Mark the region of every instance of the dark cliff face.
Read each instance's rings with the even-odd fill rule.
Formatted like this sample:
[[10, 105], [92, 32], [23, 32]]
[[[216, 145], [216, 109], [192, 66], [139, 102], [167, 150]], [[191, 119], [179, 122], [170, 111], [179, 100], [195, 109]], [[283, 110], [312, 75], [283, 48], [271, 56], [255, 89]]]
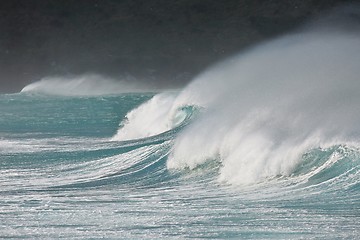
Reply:
[[143, 1], [139, 0], [65, 0], [61, 1], [51, 0], [8, 0], [0, 3], [0, 92], [19, 91], [24, 85], [48, 75], [80, 74], [90, 72], [116, 77], [129, 75], [144, 81], [151, 81], [157, 84], [183, 85], [195, 75], [211, 64], [237, 52], [245, 47], [295, 28], [311, 17], [344, 1], [326, 0], [293, 0], [287, 1], [229, 0], [225, 1], [211, 0], [178, 0], [174, 1], [160, 0]]

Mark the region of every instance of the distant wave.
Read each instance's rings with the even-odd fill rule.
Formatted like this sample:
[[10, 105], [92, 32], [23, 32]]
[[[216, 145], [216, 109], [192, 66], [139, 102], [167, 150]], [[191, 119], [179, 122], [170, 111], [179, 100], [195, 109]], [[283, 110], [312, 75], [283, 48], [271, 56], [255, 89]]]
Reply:
[[80, 76], [65, 78], [67, 77], [48, 77], [44, 78], [39, 81], [30, 84], [24, 87], [20, 92], [48, 94], [51, 95], [76, 96], [91, 96], [113, 94], [126, 93], [133, 92], [147, 92], [154, 91], [154, 89], [142, 83], [137, 83], [133, 81], [117, 80], [105, 77], [95, 74], [86, 74]]

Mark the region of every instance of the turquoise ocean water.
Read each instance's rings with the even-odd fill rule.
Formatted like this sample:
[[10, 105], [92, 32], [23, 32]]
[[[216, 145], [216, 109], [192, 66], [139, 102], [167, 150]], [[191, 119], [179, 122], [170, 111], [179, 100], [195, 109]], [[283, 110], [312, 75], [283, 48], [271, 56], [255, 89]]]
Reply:
[[115, 96], [77, 97], [62, 97], [22, 94], [13, 94], [0, 96], [0, 125], [0, 238], [28, 238], [32, 239], [49, 238], [93, 238], [163, 239], [202, 238], [284, 239], [356, 239], [360, 233], [359, 221], [360, 217], [360, 154], [358, 150], [341, 145], [336, 145], [326, 149], [315, 149], [304, 154], [301, 161], [287, 177], [278, 176], [255, 184], [237, 187], [217, 181], [222, 163], [213, 159], [192, 169], [173, 170], [168, 168], [166, 162], [176, 137], [181, 131], [181, 127], [150, 137], [124, 141], [113, 141], [112, 137], [118, 128], [119, 120], [123, 119], [128, 111], [151, 98], [153, 94], [126, 94]]
[[0, 95], [0, 238], [23, 239], [284, 239], [358, 239], [360, 235], [360, 80], [360, 37], [354, 33], [344, 34], [325, 32], [321, 34], [311, 32], [286, 36], [264, 44], [225, 61], [206, 70], [185, 87], [175, 91], [149, 91], [93, 75], [70, 78], [48, 78], [26, 86], [21, 93]]

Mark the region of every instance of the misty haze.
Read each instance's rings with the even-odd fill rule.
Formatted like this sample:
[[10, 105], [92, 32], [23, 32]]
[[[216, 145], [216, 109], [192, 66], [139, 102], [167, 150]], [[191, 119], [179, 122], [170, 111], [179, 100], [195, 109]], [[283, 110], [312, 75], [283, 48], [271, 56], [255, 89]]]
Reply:
[[353, 1], [266, 1], [250, 0], [226, 1], [204, 0], [149, 1], [81, 0], [48, 1], [38, 0], [2, 1], [0, 9], [0, 220], [0, 238], [39, 239], [335, 239], [357, 239], [360, 234], [360, 118], [360, 6]]

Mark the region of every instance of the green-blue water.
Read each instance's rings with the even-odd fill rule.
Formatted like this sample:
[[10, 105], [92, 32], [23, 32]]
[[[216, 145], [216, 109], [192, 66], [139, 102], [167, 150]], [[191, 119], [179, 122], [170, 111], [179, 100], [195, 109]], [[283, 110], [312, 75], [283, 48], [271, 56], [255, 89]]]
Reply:
[[131, 82], [117, 81], [95, 75], [84, 75], [71, 78], [50, 77], [26, 86], [20, 93], [0, 96], [0, 238], [57, 239], [190, 239], [360, 239], [360, 116], [360, 35], [354, 31], [327, 28], [320, 31], [315, 29], [289, 34], [244, 52], [208, 69], [182, 89], [174, 91], [156, 89], [156, 93], [141, 93], [152, 90]]
[[167, 167], [169, 153], [173, 150], [175, 138], [184, 131], [182, 125], [154, 136], [122, 141], [113, 138], [127, 113], [152, 98], [153, 94], [123, 94], [108, 96], [84, 97], [64, 97], [20, 93], [0, 96], [0, 238], [62, 239], [184, 239], [188, 238], [255, 239], [357, 239], [360, 234], [360, 152], [355, 148], [344, 145], [335, 145], [325, 149], [317, 148], [303, 153], [299, 162], [289, 175], [272, 177], [252, 184], [240, 185], [219, 181], [223, 165], [219, 159], [212, 159], [193, 168], [175, 169]]

